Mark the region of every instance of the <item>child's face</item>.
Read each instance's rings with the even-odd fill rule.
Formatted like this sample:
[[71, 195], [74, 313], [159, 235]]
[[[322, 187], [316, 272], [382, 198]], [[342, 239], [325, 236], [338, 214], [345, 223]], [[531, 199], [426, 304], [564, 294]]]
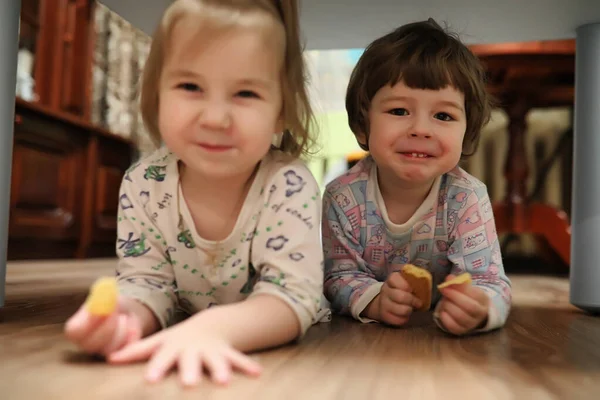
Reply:
[[282, 106], [282, 96], [280, 83], [281, 51], [277, 51], [277, 43], [264, 34], [251, 29], [230, 31], [205, 41], [193, 36], [194, 28], [182, 22], [175, 27], [171, 41], [167, 47], [168, 53], [161, 79], [159, 95], [159, 128], [164, 142], [184, 163], [189, 169], [211, 178], [224, 179], [244, 174], [253, 169], [269, 150], [274, 134], [282, 130], [281, 114]]
[[[466, 119], [463, 94], [452, 87], [436, 90], [411, 89], [401, 81], [392, 87], [388, 85], [381, 88], [374, 96], [369, 113], [370, 129], [368, 144], [370, 153], [381, 171], [388, 176], [393, 176], [406, 183], [426, 183], [451, 170], [458, 164], [461, 155], [463, 139], [466, 129]], [[365, 140], [363, 135], [359, 140]]]

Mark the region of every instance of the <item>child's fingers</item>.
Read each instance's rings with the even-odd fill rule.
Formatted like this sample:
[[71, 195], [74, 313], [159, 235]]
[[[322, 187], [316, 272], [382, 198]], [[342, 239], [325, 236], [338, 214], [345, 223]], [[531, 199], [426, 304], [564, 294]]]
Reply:
[[116, 314], [113, 314], [103, 319], [101, 323], [97, 325], [95, 330], [89, 332], [88, 336], [83, 339], [79, 342], [79, 346], [85, 351], [89, 353], [104, 354], [104, 349], [111, 344], [115, 337], [119, 325], [120, 315]]
[[445, 288], [441, 290], [442, 295], [452, 303], [453, 303], [470, 316], [474, 318], [478, 318], [483, 315], [487, 314], [487, 305], [481, 303], [464, 292], [455, 288]]
[[188, 386], [194, 386], [198, 384], [202, 378], [201, 359], [198, 353], [194, 351], [184, 351], [180, 356], [178, 360], [178, 365], [180, 377], [183, 385]]
[[382, 299], [380, 313], [382, 321], [387, 324], [395, 326], [401, 326], [405, 324], [408, 320], [412, 312], [412, 308], [407, 305], [403, 305], [391, 302], [391, 301], [386, 299]]
[[383, 299], [382, 308], [392, 314], [399, 317], [408, 317], [412, 313], [413, 309], [411, 305], [398, 303], [388, 300]]
[[233, 349], [229, 349], [225, 354], [225, 355], [233, 367], [249, 375], [254, 376], [258, 376], [262, 373], [262, 368], [260, 364], [252, 359], [252, 358]]
[[454, 334], [459, 335], [460, 335], [466, 332], [466, 331], [461, 325], [457, 323], [454, 319], [449, 313], [445, 311], [441, 311], [440, 315], [440, 319], [445, 329]]
[[166, 346], [164, 346], [155, 352], [148, 364], [146, 377], [149, 382], [157, 382], [164, 378], [168, 371], [174, 366], [178, 359], [178, 354], [177, 349]]
[[121, 348], [128, 342], [129, 330], [128, 323], [129, 317], [125, 314], [119, 314], [117, 321], [117, 325], [114, 332], [113, 331], [112, 339], [104, 348], [102, 351], [103, 354], [109, 354]]
[[463, 310], [455, 304], [449, 301], [444, 303], [443, 311], [451, 316], [453, 321], [460, 327], [462, 331], [466, 332], [476, 326], [478, 321], [473, 317], [469, 315]]
[[129, 315], [127, 322], [127, 335], [125, 345], [138, 341], [142, 338], [142, 329], [141, 324], [138, 318], [134, 316]]
[[455, 278], [456, 278], [457, 275], [450, 274], [446, 276], [445, 281], [449, 281]]
[[129, 363], [146, 360], [152, 356], [152, 355], [161, 343], [161, 338], [160, 334], [156, 334], [144, 339], [129, 344], [123, 348], [109, 355], [109, 361], [115, 363]]
[[384, 295], [391, 301], [397, 304], [409, 305], [411, 306], [419, 300], [411, 293], [412, 292], [399, 289], [391, 289], [385, 291]]
[[207, 369], [213, 381], [220, 384], [228, 384], [231, 377], [231, 366], [227, 358], [221, 352], [217, 350], [218, 351], [210, 351], [203, 354], [203, 361], [204, 365]]
[[404, 325], [408, 322], [409, 318], [408, 316], [398, 316], [389, 312], [389, 311], [385, 310], [381, 312], [381, 322], [392, 326], [396, 326], [399, 327]]
[[81, 342], [83, 340], [96, 330], [99, 325], [103, 323], [106, 317], [97, 317], [90, 315], [84, 306], [81, 306], [73, 316], [66, 322], [64, 330], [67, 338], [71, 341], [77, 343]]
[[390, 274], [387, 279], [386, 283], [390, 288], [397, 289], [407, 292], [411, 292], [412, 289], [406, 280], [401, 275], [400, 271], [395, 271]]

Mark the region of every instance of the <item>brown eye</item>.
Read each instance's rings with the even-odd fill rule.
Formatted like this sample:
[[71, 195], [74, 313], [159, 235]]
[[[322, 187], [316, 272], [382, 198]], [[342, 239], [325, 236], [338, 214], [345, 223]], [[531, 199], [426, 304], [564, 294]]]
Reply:
[[193, 92], [201, 90], [199, 89], [201, 88], [197, 85], [192, 83], [182, 83], [177, 85], [177, 88], [186, 91], [193, 91]]
[[238, 92], [238, 96], [245, 98], [259, 98], [258, 94], [255, 93], [255, 92], [247, 90], [242, 91]]
[[444, 112], [440, 112], [435, 115], [435, 118], [444, 121], [450, 121], [454, 120], [454, 118], [448, 114]]
[[402, 108], [395, 108], [388, 111], [389, 114], [397, 116], [403, 116], [408, 115], [408, 111], [406, 109]]

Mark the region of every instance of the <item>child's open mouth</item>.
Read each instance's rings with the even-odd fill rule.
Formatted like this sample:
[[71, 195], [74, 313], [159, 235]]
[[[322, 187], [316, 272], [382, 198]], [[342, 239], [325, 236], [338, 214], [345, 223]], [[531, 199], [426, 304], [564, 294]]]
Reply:
[[403, 152], [399, 154], [401, 154], [406, 157], [416, 159], [420, 159], [431, 158], [433, 157], [429, 155], [424, 153], [412, 152]]

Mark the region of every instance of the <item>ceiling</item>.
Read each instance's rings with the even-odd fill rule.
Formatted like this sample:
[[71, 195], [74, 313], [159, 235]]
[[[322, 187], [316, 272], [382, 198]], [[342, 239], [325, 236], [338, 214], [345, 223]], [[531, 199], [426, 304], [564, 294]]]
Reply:
[[[467, 44], [531, 41], [538, 40], [570, 39], [576, 37], [576, 28], [584, 24], [600, 22], [600, 0], [413, 0], [301, 0], [301, 25], [308, 49], [328, 49], [363, 48], [372, 40], [402, 24], [432, 17], [459, 34]], [[136, 0], [99, 0], [150, 35], [153, 31], [163, 11], [172, 0], [146, 0], [142, 1]]]

